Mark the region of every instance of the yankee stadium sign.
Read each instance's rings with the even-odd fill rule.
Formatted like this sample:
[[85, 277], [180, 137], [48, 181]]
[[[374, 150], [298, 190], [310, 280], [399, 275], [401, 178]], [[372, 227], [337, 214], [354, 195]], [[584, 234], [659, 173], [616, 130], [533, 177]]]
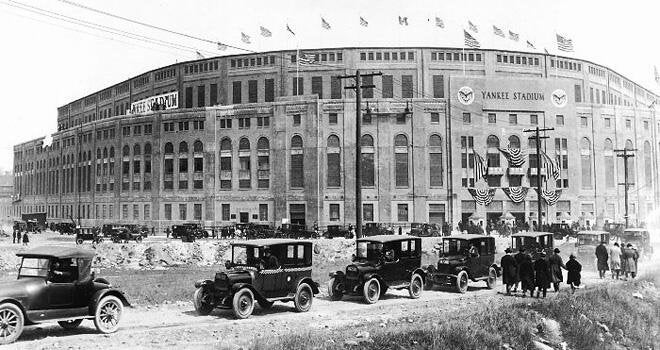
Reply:
[[179, 92], [176, 91], [154, 96], [141, 100], [131, 103], [130, 114], [139, 114], [149, 112], [153, 109], [162, 110], [178, 108], [178, 93]]
[[533, 92], [511, 91], [482, 91], [481, 94], [483, 100], [509, 100], [532, 101], [545, 101], [545, 96], [543, 92]]

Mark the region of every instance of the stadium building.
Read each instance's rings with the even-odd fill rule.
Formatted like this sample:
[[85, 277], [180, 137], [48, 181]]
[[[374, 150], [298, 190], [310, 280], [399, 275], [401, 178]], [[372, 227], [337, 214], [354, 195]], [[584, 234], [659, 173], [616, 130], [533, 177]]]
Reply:
[[326, 225], [355, 223], [355, 95], [336, 76], [373, 71], [384, 75], [363, 79], [377, 88], [364, 90], [361, 145], [363, 220], [405, 226], [413, 222], [457, 223], [470, 217], [488, 221], [508, 212], [521, 221], [536, 222], [536, 191], [526, 188], [536, 186], [536, 150], [525, 128], [551, 127], [541, 145], [548, 160], [541, 164], [548, 203], [542, 208], [547, 222], [578, 220], [582, 225], [624, 220], [624, 166], [613, 150], [627, 148], [638, 150], [630, 161], [630, 218], [641, 221], [655, 208], [660, 192], [658, 170], [660, 120], [654, 114], [655, 94], [608, 68], [589, 61], [530, 52], [431, 47], [403, 48], [372, 47], [305, 49], [304, 63], [293, 50], [200, 59], [155, 69], [57, 108], [57, 130], [47, 142], [43, 137], [14, 146], [14, 199], [12, 215], [45, 211], [52, 222], [79, 218], [85, 226], [119, 222], [163, 227], [182, 222], [224, 225], [236, 222], [266, 223], [277, 226], [284, 222]]

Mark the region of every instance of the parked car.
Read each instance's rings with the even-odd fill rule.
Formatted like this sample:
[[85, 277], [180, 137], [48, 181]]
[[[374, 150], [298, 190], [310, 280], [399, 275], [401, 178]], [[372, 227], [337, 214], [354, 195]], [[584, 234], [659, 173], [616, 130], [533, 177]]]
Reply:
[[318, 284], [311, 279], [312, 267], [312, 242], [287, 239], [267, 239], [233, 243], [231, 247], [232, 251], [232, 260], [226, 263], [227, 271], [217, 272], [214, 279], [200, 280], [195, 283], [196, 290], [193, 297], [195, 309], [201, 315], [208, 315], [216, 308], [231, 308], [235, 316], [240, 319], [248, 318], [253, 312], [255, 305], [255, 301], [263, 308], [270, 308], [274, 302], [293, 302], [297, 312], [307, 312], [311, 307], [314, 295], [318, 294]]
[[623, 232], [626, 228], [625, 223], [606, 222], [603, 226], [603, 230], [610, 233], [611, 237], [614, 237], [619, 238], [622, 236]]
[[518, 251], [521, 247], [531, 254], [532, 259], [536, 260], [541, 252], [543, 252], [549, 255], [553, 253], [554, 245], [554, 237], [552, 233], [546, 232], [521, 232], [523, 233], [518, 233], [511, 236], [512, 242], [511, 246], [514, 251]]
[[103, 241], [103, 237], [98, 228], [94, 227], [78, 227], [75, 229], [76, 235], [75, 240], [76, 244], [83, 244], [84, 241], [91, 241], [95, 244], [101, 243]]
[[340, 225], [328, 225], [326, 230], [323, 235], [326, 239], [327, 238], [331, 239], [337, 237], [346, 238], [348, 239], [353, 238], [353, 234], [344, 226]]
[[423, 223], [411, 223], [410, 235], [414, 236], [423, 237], [435, 237], [442, 236], [442, 229], [439, 225], [435, 224]]
[[126, 243], [133, 240], [137, 243], [141, 243], [143, 239], [142, 234], [138, 232], [134, 232], [125, 227], [120, 227], [113, 230], [111, 234], [111, 239], [113, 243], [122, 243], [122, 242]]
[[172, 225], [172, 238], [180, 238], [185, 239], [188, 241], [194, 241], [194, 239], [208, 238], [208, 232], [202, 228], [201, 224], [193, 223], [185, 223], [180, 225]]
[[74, 223], [68, 222], [63, 222], [59, 223], [55, 223], [53, 226], [53, 231], [58, 231], [61, 235], [65, 234], [69, 235], [74, 233], [76, 225]]
[[91, 269], [94, 251], [72, 247], [50, 246], [43, 246], [17, 253], [22, 259], [16, 281], [0, 283], [0, 344], [9, 344], [19, 338], [25, 326], [44, 322], [55, 321], [64, 329], [73, 329], [79, 326], [83, 320], [93, 320], [97, 330], [102, 333], [111, 333], [117, 331], [124, 309], [129, 303], [123, 292], [113, 287], [103, 278], [96, 278]]
[[548, 227], [548, 232], [553, 233], [555, 239], [563, 239], [567, 236], [574, 237], [576, 233], [571, 227], [569, 224], [565, 223], [553, 223]]
[[305, 225], [299, 224], [282, 224], [279, 231], [279, 236], [282, 238], [303, 239], [318, 238], [316, 232], [312, 230], [308, 230]]
[[625, 244], [632, 243], [638, 251], [641, 256], [651, 256], [653, 253], [653, 248], [650, 242], [650, 235], [648, 230], [644, 228], [626, 228], [622, 233], [620, 237], [621, 242]]
[[595, 253], [596, 248], [602, 241], [609, 245], [610, 233], [603, 231], [579, 231], [577, 234], [577, 240], [575, 244], [575, 251], [576, 251], [578, 260], [582, 262], [583, 265], [593, 266], [596, 258]]
[[458, 293], [466, 293], [469, 281], [485, 281], [487, 288], [491, 289], [495, 287], [498, 278], [501, 274], [500, 268], [495, 262], [495, 237], [469, 234], [462, 234], [443, 238], [440, 246], [435, 248], [440, 251], [437, 266], [429, 265], [426, 269], [428, 277], [426, 286], [431, 287], [435, 285], [453, 287]]
[[390, 235], [394, 235], [394, 231], [390, 229], [383, 223], [370, 222], [363, 225], [362, 234], [364, 236]]
[[328, 290], [331, 300], [341, 300], [344, 294], [362, 295], [365, 302], [371, 304], [375, 303], [390, 289], [407, 289], [411, 298], [416, 299], [421, 295], [426, 278], [426, 274], [421, 267], [421, 238], [405, 235], [380, 235], [357, 239], [356, 250], [352, 264], [348, 265], [344, 271], [338, 271], [330, 274], [331, 279], [328, 283]]

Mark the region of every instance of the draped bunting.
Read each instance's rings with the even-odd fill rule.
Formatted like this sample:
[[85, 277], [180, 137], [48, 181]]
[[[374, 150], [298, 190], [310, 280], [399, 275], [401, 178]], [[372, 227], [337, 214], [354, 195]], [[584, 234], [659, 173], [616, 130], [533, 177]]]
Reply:
[[502, 191], [515, 203], [520, 203], [524, 201], [528, 192], [529, 188], [520, 186], [521, 187], [514, 187], [502, 188]]
[[496, 190], [496, 188], [480, 189], [472, 188], [468, 188], [469, 193], [471, 194], [477, 204], [487, 206], [492, 203]]
[[560, 198], [562, 191], [561, 189], [557, 190], [550, 190], [542, 189], [542, 193], [541, 196], [544, 200], [548, 206], [553, 206], [557, 203]]
[[525, 155], [520, 149], [508, 147], [506, 148], [502, 148], [498, 147], [498, 150], [504, 155], [508, 162], [511, 167], [521, 167], [525, 162]]
[[547, 170], [548, 176], [551, 174], [556, 181], [560, 178], [560, 174], [561, 170], [559, 166], [556, 162], [552, 160], [552, 158], [545, 153], [546, 152], [540, 151], [542, 152], [541, 154], [544, 160], [544, 166]]

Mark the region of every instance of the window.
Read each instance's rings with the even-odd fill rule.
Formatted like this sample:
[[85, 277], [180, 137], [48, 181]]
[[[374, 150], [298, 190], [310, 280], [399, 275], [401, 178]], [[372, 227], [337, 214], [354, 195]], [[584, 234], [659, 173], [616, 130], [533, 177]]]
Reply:
[[604, 166], [605, 182], [606, 188], [611, 188], [609, 189], [615, 188], [615, 172], [616, 172], [614, 160], [613, 143], [611, 139], [607, 138], [604, 143]]
[[397, 221], [402, 222], [406, 222], [409, 220], [408, 211], [408, 204], [397, 204]]
[[588, 189], [592, 188], [592, 184], [591, 149], [591, 144], [588, 138], [582, 138], [580, 145], [581, 164], [582, 174], [581, 179], [582, 188]]
[[222, 138], [220, 146], [220, 189], [231, 189], [232, 169], [232, 146], [230, 138]]
[[268, 221], [268, 204], [259, 204], [259, 221]]
[[439, 123], [440, 119], [440, 114], [437, 112], [431, 112], [430, 115], [431, 119], [431, 123], [435, 123], [435, 124]]
[[256, 103], [258, 100], [258, 91], [257, 80], [248, 80], [248, 102], [251, 103]]
[[[362, 89], [362, 97], [365, 98], [373, 98], [373, 88], [366, 88]], [[373, 76], [364, 76], [361, 82], [363, 86], [366, 86], [373, 85]]]
[[205, 89], [205, 85], [201, 85], [197, 87], [197, 107], [201, 107], [205, 106], [206, 102], [205, 96], [206, 98]]
[[611, 118], [607, 117], [605, 117], [604, 120], [604, 126], [607, 128], [611, 128], [612, 124], [611, 126]]
[[257, 145], [258, 157], [257, 159], [258, 163], [258, 188], [269, 188], [269, 180], [270, 176], [269, 169], [269, 155], [270, 151], [268, 138], [262, 137], [258, 141]]
[[433, 97], [436, 98], [444, 98], [444, 76], [442, 75], [433, 75], [432, 80], [433, 78]]
[[367, 187], [374, 187], [374, 142], [372, 136], [366, 134], [361, 137], [361, 170], [361, 182], [362, 186]]
[[401, 97], [404, 98], [412, 98], [413, 96], [413, 76], [411, 75], [402, 75], [401, 85], [402, 91]]
[[518, 121], [517, 116], [517, 114], [509, 114], [509, 121], [510, 125], [517, 125]]
[[222, 204], [221, 207], [221, 220], [224, 221], [229, 221], [230, 219], [230, 204]]
[[189, 122], [187, 121], [181, 121], [179, 122], [178, 123], [179, 131], [188, 131], [189, 129]]
[[581, 116], [580, 118], [581, 126], [583, 127], [587, 127], [588, 125], [588, 120], [586, 116]]
[[373, 204], [369, 203], [365, 203], [364, 205], [363, 203], [363, 221], [368, 222], [373, 222], [374, 220], [374, 216], [373, 214], [374, 208]]
[[337, 120], [337, 113], [329, 113], [328, 118], [328, 123], [331, 125], [336, 125], [338, 121]]
[[429, 204], [429, 223], [433, 223], [441, 225], [445, 223], [445, 208], [444, 204]]
[[632, 123], [631, 119], [626, 119], [625, 122], [626, 129], [631, 129], [632, 125]]
[[292, 81], [293, 81], [292, 90], [292, 95], [302, 95], [304, 94], [304, 90], [303, 79], [302, 77], [297, 78], [296, 80], [295, 76]]
[[193, 88], [189, 86], [185, 88], [185, 108], [192, 108], [193, 106]]
[[303, 164], [303, 143], [302, 138], [298, 135], [294, 135], [291, 140], [290, 171], [290, 186], [293, 188], [302, 188], [304, 184], [303, 178], [303, 173], [304, 169]]
[[439, 187], [443, 185], [443, 174], [442, 151], [442, 138], [438, 135], [431, 135], [429, 142], [429, 169], [430, 181], [429, 183], [431, 187]]
[[197, 221], [201, 221], [202, 219], [202, 204], [199, 204], [197, 203], [193, 205], [194, 212], [194, 216], [193, 219]]
[[274, 79], [265, 79], [265, 102], [274, 102], [275, 98], [274, 92], [275, 90], [274, 85]]
[[534, 125], [538, 125], [538, 115], [534, 114], [531, 114], [530, 117], [530, 124]]
[[294, 114], [293, 117], [293, 125], [296, 126], [300, 126], [301, 122], [301, 114]]
[[648, 132], [649, 128], [649, 122], [645, 120], [644, 122], [643, 120], [643, 126], [644, 130], [647, 130]]
[[340, 205], [338, 204], [330, 204], [329, 207], [329, 217], [330, 221], [339, 221], [340, 219]]
[[312, 82], [312, 94], [317, 94], [319, 99], [323, 99], [323, 80], [321, 76], [314, 76], [316, 77], [312, 77], [311, 84]]
[[575, 96], [575, 102], [578, 103], [582, 102], [582, 85], [577, 84], [574, 86]]
[[127, 204], [123, 204], [122, 207], [122, 219], [128, 219], [128, 206]]
[[327, 161], [327, 187], [341, 187], [341, 159], [340, 155], [341, 151], [339, 138], [335, 135], [328, 136], [326, 153]]
[[471, 122], [471, 114], [467, 112], [463, 112], [463, 123], [468, 124], [472, 123]]
[[564, 125], [564, 116], [562, 115], [556, 115], [556, 125]]
[[342, 97], [342, 89], [341, 80], [336, 77], [332, 77], [331, 80], [331, 99], [341, 99]]
[[488, 113], [488, 123], [492, 124], [496, 123], [497, 119], [497, 117], [495, 113]]
[[395, 185], [398, 187], [408, 187], [409, 183], [408, 168], [408, 141], [406, 135], [400, 134], [395, 136], [394, 145], [395, 143]]
[[235, 104], [240, 104], [242, 100], [241, 92], [241, 82], [239, 81], [234, 81], [232, 84], [232, 103]]
[[391, 75], [383, 75], [382, 78], [382, 97], [385, 98], [393, 98], [393, 76]]
[[187, 220], [187, 205], [185, 204], [179, 204], [179, 220]]

